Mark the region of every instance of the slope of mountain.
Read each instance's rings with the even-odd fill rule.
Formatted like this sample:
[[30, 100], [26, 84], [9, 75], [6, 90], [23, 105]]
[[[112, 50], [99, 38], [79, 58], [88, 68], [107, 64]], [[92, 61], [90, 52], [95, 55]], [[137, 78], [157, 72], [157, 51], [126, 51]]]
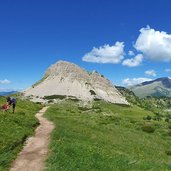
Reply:
[[167, 77], [162, 77], [164, 78], [159, 78], [155, 80], [151, 81], [144, 82], [140, 84], [130, 87], [128, 88], [131, 90], [139, 97], [142, 98], [149, 96], [156, 97], [171, 97], [171, 79]]
[[132, 91], [124, 87], [118, 87], [118, 86], [116, 87], [120, 92], [126, 99], [131, 105], [135, 105], [145, 109], [146, 110], [151, 111], [155, 114], [157, 115], [156, 118], [163, 117], [165, 114], [167, 117], [168, 112], [171, 111], [170, 109], [171, 107], [171, 98], [169, 97], [154, 97], [148, 96], [144, 98], [140, 98], [135, 95]]
[[98, 73], [94, 71], [91, 73], [89, 73], [75, 64], [63, 61], [59, 61], [48, 68], [48, 69], [45, 73], [44, 77], [30, 88], [24, 91], [25, 96], [29, 96], [31, 95], [35, 97], [39, 97], [42, 98], [46, 96], [61, 95], [69, 96], [73, 96], [79, 99], [91, 101], [95, 99], [102, 99], [109, 102], [114, 103], [125, 104], [129, 104], [126, 100], [120, 93], [111, 83], [111, 82]]
[[139, 97], [136, 96], [133, 91], [130, 90], [124, 87], [120, 86], [116, 86], [117, 90], [123, 95], [130, 104], [132, 104], [140, 106], [140, 101]]

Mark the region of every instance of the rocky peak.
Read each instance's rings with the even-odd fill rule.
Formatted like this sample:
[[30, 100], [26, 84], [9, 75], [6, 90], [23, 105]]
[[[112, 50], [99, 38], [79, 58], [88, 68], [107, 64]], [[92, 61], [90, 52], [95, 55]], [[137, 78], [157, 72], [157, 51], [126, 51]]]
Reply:
[[62, 73], [66, 73], [80, 71], [78, 72], [82, 71], [82, 69], [76, 65], [72, 63], [64, 61], [59, 61], [49, 67], [45, 73], [46, 78], [47, 76], [51, 76], [58, 75]]
[[64, 78], [67, 78], [72, 80], [73, 79], [78, 79], [85, 78], [89, 75], [88, 72], [81, 68], [75, 64], [69, 62], [63, 61], [62, 62], [61, 60], [56, 63], [50, 66], [45, 73], [44, 77], [46, 77], [44, 78], [51, 77], [49, 78], [57, 76]]
[[162, 78], [158, 78], [156, 79], [151, 81], [147, 81], [140, 84], [140, 87], [142, 85], [146, 85], [151, 84], [157, 82], [161, 82], [162, 83], [164, 87], [169, 88], [171, 88], [171, 79], [167, 77], [160, 77]]
[[30, 95], [42, 97], [47, 96], [53, 95], [57, 95], [74, 96], [79, 99], [91, 101], [94, 99], [101, 99], [114, 103], [119, 103], [128, 104], [126, 100], [122, 96], [116, 88], [112, 85], [110, 81], [105, 78], [100, 74], [96, 72], [88, 73], [87, 71], [72, 63], [64, 61], [58, 61], [58, 62], [50, 66], [45, 73], [43, 79], [36, 84], [30, 89], [26, 91], [25, 92], [26, 95]]

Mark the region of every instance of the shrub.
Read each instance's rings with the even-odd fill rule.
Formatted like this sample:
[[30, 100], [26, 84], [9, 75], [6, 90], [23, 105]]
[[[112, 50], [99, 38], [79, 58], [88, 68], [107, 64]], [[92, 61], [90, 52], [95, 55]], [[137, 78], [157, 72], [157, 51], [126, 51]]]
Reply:
[[130, 107], [130, 105], [126, 104], [116, 103], [114, 104], [122, 107]]
[[143, 120], [151, 120], [152, 118], [152, 117], [148, 115], [149, 116], [143, 117]]
[[37, 102], [35, 103], [41, 105], [43, 103], [39, 102]]
[[148, 115], [146, 118], [147, 120], [151, 120], [152, 118], [152, 117]]
[[166, 154], [170, 156], [171, 156], [171, 150], [169, 150], [165, 151]]
[[171, 135], [171, 131], [169, 129], [168, 134], [170, 137]]
[[79, 102], [80, 100], [76, 98], [74, 99], [75, 98], [70, 98], [68, 99], [74, 102]]
[[51, 99], [52, 100], [48, 100], [48, 103], [52, 103], [55, 102]]
[[132, 120], [131, 118], [130, 123], [133, 124], [137, 123], [137, 121], [133, 119]]
[[[165, 122], [169, 122], [169, 118], [167, 118], [166, 117]], [[170, 124], [170, 126], [171, 126], [171, 125]], [[170, 127], [170, 129], [171, 129], [171, 128]]]
[[149, 133], [153, 133], [155, 130], [154, 126], [153, 126], [149, 124], [145, 124], [142, 126], [142, 130], [145, 132]]
[[163, 115], [160, 113], [155, 113], [155, 115], [156, 115], [154, 120], [160, 121], [161, 119], [162, 121]]
[[61, 99], [61, 100], [66, 98], [66, 95], [52, 95], [50, 96], [44, 96], [43, 99], [51, 100], [52, 99]]
[[153, 120], [159, 121], [163, 119], [159, 116], [155, 116], [154, 115]]
[[78, 109], [82, 111], [86, 111], [90, 110], [90, 108], [84, 107], [78, 107]]
[[168, 128], [171, 129], [171, 125], [168, 125]]
[[101, 101], [103, 99], [95, 98], [94, 97], [94, 101]]
[[171, 114], [167, 114], [167, 118], [171, 119]]

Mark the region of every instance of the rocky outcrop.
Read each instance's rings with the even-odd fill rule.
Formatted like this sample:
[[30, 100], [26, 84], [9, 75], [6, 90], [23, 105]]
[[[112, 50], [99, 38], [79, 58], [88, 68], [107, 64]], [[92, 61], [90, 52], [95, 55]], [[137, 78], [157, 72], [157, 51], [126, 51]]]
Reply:
[[109, 102], [114, 103], [124, 104], [128, 104], [128, 103], [125, 99], [119, 92], [111, 83], [111, 82], [98, 73], [94, 71], [92, 73], [88, 73], [87, 71], [72, 63], [67, 62], [63, 61], [58, 61], [58, 62], [49, 67], [45, 73], [43, 78], [38, 82], [30, 88], [24, 91], [25, 96], [29, 96], [31, 95], [36, 97], [37, 96], [41, 97], [55, 95], [60, 95], [73, 96], [79, 99], [84, 100], [91, 101], [95, 99], [102, 99]]

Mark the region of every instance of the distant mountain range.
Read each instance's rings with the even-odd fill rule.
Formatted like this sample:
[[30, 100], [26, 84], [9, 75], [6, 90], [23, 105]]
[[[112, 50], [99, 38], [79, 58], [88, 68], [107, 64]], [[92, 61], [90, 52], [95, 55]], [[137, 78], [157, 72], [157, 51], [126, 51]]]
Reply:
[[140, 84], [129, 87], [129, 89], [135, 93], [135, 95], [141, 98], [148, 97], [146, 96], [159, 97], [171, 97], [171, 78], [165, 77], [161, 77], [163, 78], [159, 78], [151, 81], [147, 81]]
[[0, 96], [5, 96], [10, 95], [18, 92], [16, 91], [11, 91], [7, 92], [0, 92]]

